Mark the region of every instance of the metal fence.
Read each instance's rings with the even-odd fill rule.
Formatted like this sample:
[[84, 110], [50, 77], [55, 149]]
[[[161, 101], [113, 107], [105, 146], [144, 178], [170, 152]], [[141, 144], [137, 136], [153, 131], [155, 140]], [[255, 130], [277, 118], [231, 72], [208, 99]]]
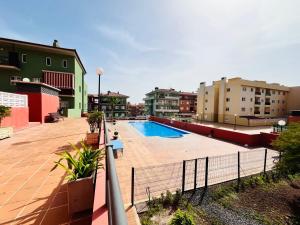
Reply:
[[6, 106], [9, 107], [28, 107], [28, 100], [27, 95], [16, 94], [4, 92], [0, 92], [0, 105]]
[[275, 151], [266, 149], [258, 149], [232, 154], [186, 160], [179, 162], [154, 166], [137, 168], [132, 168], [132, 176], [131, 199], [132, 205], [137, 202], [141, 202], [153, 197], [159, 197], [162, 192], [169, 191], [174, 192], [179, 189], [183, 192], [186, 191], [221, 183], [237, 179], [240, 180], [240, 178], [268, 171], [272, 169], [279, 158], [279, 153]]

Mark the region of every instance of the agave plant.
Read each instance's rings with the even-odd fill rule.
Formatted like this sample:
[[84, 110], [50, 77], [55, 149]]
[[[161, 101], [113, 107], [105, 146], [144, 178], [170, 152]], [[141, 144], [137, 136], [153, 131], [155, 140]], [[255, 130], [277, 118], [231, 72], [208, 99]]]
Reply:
[[[58, 154], [62, 157], [57, 161], [55, 162], [55, 166], [53, 167], [51, 171], [55, 169], [59, 166], [63, 168], [69, 174], [66, 178], [70, 181], [74, 181], [78, 179], [87, 177], [91, 176], [94, 171], [98, 168], [103, 168], [103, 163], [102, 165], [101, 161], [104, 157], [104, 153], [103, 149], [100, 149], [94, 150], [89, 146], [85, 145], [83, 141], [81, 141], [81, 148], [76, 147], [75, 145], [71, 144], [72, 148], [77, 152], [72, 156], [69, 152], [66, 151], [62, 153]], [[62, 161], [65, 160], [67, 164], [67, 165], [63, 164]]]

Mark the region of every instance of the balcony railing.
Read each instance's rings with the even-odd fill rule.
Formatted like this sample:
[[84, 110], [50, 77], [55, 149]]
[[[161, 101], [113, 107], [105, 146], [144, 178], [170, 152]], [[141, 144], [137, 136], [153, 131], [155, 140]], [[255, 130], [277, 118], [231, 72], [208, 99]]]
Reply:
[[261, 103], [257, 101], [255, 101], [256, 106], [257, 105], [260, 105]]
[[20, 64], [19, 57], [17, 52], [10, 52], [4, 55], [0, 55], [0, 65], [3, 65], [14, 66], [18, 68], [20, 68]]
[[104, 122], [104, 126], [106, 150], [106, 202], [108, 210], [108, 220], [110, 225], [127, 225], [127, 218], [125, 213], [124, 204], [122, 198], [118, 179], [116, 169], [115, 162], [113, 154], [112, 146], [110, 145], [110, 141], [108, 135], [108, 127], [107, 129], [105, 114], [103, 117]]

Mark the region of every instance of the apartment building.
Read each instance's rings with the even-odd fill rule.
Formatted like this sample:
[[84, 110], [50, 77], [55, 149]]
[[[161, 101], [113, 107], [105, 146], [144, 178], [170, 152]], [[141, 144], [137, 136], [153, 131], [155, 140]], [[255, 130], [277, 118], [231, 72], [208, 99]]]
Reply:
[[82, 113], [87, 111], [87, 85], [84, 80], [84, 78], [86, 71], [76, 50], [60, 47], [57, 40], [54, 40], [53, 45], [47, 45], [22, 41], [3, 38], [0, 38], [0, 91], [16, 93], [16, 81], [22, 81], [37, 83], [43, 83], [59, 89], [59, 93], [60, 107], [66, 116], [73, 117], [80, 117]]
[[133, 104], [129, 103], [128, 103], [127, 107], [128, 113], [128, 117], [132, 117], [143, 116], [145, 115], [145, 107], [144, 103]]
[[197, 93], [191, 92], [182, 92], [180, 91], [179, 93], [180, 97], [179, 114], [180, 117], [192, 117], [195, 113], [196, 115], [197, 105]]
[[221, 80], [215, 81], [210, 86], [206, 86], [205, 82], [200, 83], [197, 99], [198, 103], [197, 108], [197, 115], [199, 120], [210, 121], [224, 123], [246, 125], [252, 125], [248, 123], [250, 119], [277, 118], [286, 116], [288, 112], [287, 103], [289, 87], [274, 83], [269, 84], [264, 81], [255, 81], [245, 80], [239, 77], [233, 78], [227, 80], [225, 76]]
[[146, 97], [144, 98], [145, 104], [145, 110], [146, 114], [161, 117], [170, 117], [177, 116], [179, 112], [179, 106], [180, 96], [179, 92], [171, 88], [169, 89], [161, 89], [157, 87], [154, 87], [156, 88], [152, 91], [146, 94]]
[[[100, 98], [100, 104], [101, 110], [105, 113], [107, 118], [112, 118], [110, 117], [119, 118], [123, 118], [127, 117], [128, 112], [127, 109], [127, 98], [129, 98], [129, 96], [121, 94], [117, 92], [108, 91], [107, 93], [101, 93]], [[89, 94], [88, 97], [88, 111], [90, 112], [98, 109], [98, 94]], [[112, 99], [116, 99], [115, 103]]]

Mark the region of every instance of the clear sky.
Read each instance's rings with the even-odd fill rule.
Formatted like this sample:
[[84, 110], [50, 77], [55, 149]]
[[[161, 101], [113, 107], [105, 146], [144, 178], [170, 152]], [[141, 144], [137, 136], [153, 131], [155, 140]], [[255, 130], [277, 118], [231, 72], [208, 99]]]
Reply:
[[77, 49], [87, 71], [86, 79], [89, 87], [89, 93], [97, 93], [97, 79], [95, 72], [97, 67], [103, 67], [105, 71], [102, 81], [101, 87], [103, 91], [119, 91], [130, 96], [129, 102], [141, 102], [145, 93], [151, 91], [156, 86], [163, 88], [173, 88], [186, 91], [196, 91], [200, 82], [204, 81], [208, 84], [224, 76], [229, 77], [239, 76], [250, 80], [265, 80], [291, 86], [300, 86], [300, 0], [294, 0], [192, 0], [96, 0], [42, 0], [27, 0], [25, 1], [1, 1], [0, 26], [0, 36], [45, 44], [52, 44], [53, 39], [58, 39], [62, 47], [73, 48]]

